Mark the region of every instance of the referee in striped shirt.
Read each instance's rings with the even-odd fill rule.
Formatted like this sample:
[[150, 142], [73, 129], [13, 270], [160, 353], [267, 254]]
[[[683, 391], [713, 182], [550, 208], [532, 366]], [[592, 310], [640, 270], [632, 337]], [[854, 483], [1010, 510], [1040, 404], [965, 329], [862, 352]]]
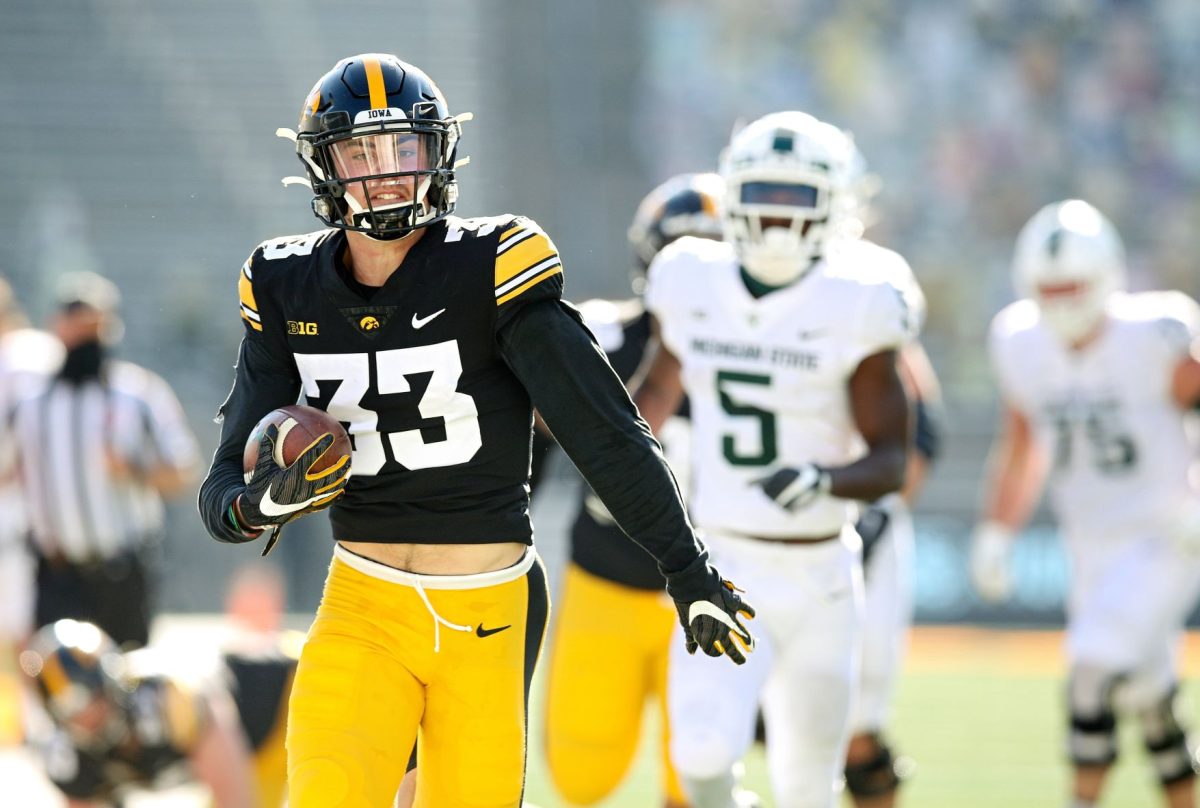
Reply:
[[29, 510], [30, 538], [37, 560], [35, 620], [39, 627], [67, 617], [94, 622], [123, 646], [144, 645], [148, 639], [150, 615], [149, 553], [163, 533], [163, 498], [181, 493], [193, 477], [198, 461], [196, 443], [177, 398], [162, 378], [139, 366], [108, 356], [122, 329], [116, 312], [119, 296], [114, 284], [93, 273], [75, 273], [62, 277], [52, 329], [66, 349], [62, 367], [43, 390], [18, 402], [9, 417], [11, 459]]

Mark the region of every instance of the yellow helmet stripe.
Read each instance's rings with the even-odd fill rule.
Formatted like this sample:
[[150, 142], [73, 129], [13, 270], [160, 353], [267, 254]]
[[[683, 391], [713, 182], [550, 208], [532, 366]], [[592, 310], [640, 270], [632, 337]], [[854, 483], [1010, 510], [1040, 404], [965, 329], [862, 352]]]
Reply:
[[363, 60], [367, 79], [370, 101], [372, 109], [382, 109], [388, 106], [387, 97], [381, 65], [378, 58], [370, 57]]

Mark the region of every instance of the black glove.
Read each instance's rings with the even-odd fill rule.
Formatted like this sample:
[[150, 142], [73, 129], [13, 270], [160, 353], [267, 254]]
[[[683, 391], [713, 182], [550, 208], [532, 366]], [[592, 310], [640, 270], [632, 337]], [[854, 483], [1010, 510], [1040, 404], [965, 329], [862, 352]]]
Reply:
[[292, 464], [282, 468], [274, 461], [274, 449], [278, 434], [277, 426], [272, 424], [267, 427], [260, 442], [255, 466], [245, 490], [239, 495], [238, 506], [242, 526], [257, 530], [281, 526], [300, 516], [324, 509], [343, 493], [350, 476], [347, 458], [326, 470], [310, 474], [311, 469], [335, 442], [333, 436], [327, 433], [312, 442]]
[[715, 657], [726, 655], [736, 664], [743, 664], [755, 645], [754, 637], [741, 620], [755, 617], [755, 609], [740, 597], [740, 591], [730, 582], [723, 579], [716, 570], [702, 560], [681, 572], [667, 577], [667, 592], [673, 599], [683, 627], [687, 652], [693, 655], [698, 647], [707, 655]]
[[808, 506], [820, 495], [829, 493], [831, 486], [831, 479], [828, 471], [810, 463], [806, 463], [796, 468], [783, 468], [765, 477], [752, 480], [750, 484], [760, 488], [773, 500], [784, 509], [795, 512]]
[[856, 531], [862, 540], [862, 553], [864, 568], [868, 563], [873, 552], [879, 543], [890, 524], [890, 513], [884, 508], [874, 503], [861, 506], [859, 519], [855, 526]]

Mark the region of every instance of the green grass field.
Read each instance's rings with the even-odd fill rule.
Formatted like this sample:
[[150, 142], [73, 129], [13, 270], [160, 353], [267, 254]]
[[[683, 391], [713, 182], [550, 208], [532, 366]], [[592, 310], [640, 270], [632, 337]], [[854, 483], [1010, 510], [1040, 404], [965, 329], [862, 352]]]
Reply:
[[[1068, 773], [1063, 758], [1062, 675], [1057, 633], [943, 629], [920, 629], [915, 633], [909, 664], [899, 688], [893, 734], [901, 751], [916, 760], [916, 774], [904, 789], [901, 805], [916, 808], [1062, 808], [1066, 803]], [[1103, 808], [1143, 808], [1159, 804], [1157, 791], [1135, 731], [1129, 726], [1122, 733], [1122, 758], [1111, 778]], [[620, 790], [601, 805], [605, 808], [649, 808], [660, 804], [654, 750], [643, 741], [635, 766]], [[527, 793], [528, 801], [539, 808], [558, 808], [565, 805], [553, 792], [536, 735], [532, 737]], [[758, 789], [771, 807], [762, 750], [756, 748], [747, 761], [747, 786]], [[1185, 688], [1191, 715], [1196, 715], [1200, 700], [1194, 681]], [[1195, 675], [1195, 638], [1190, 638], [1185, 651], [1186, 670]], [[653, 737], [650, 727], [643, 738]]]

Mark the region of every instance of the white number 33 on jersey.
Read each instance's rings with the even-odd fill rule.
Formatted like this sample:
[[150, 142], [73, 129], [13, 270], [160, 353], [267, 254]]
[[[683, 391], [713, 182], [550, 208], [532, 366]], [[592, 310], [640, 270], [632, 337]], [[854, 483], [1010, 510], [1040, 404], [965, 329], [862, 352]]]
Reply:
[[[355, 445], [353, 463], [355, 475], [376, 475], [386, 463], [383, 441], [386, 437], [395, 461], [410, 470], [457, 465], [469, 461], [482, 446], [477, 407], [473, 397], [456, 390], [463, 369], [457, 341], [452, 340], [436, 344], [368, 353], [321, 354], [294, 354], [306, 397], [312, 400], [320, 397], [319, 381], [339, 381], [326, 408], [337, 420], [347, 423]], [[430, 381], [418, 405], [420, 415], [427, 419], [443, 419], [446, 439], [426, 444], [419, 429], [382, 433], [378, 432], [378, 414], [361, 406], [369, 388], [372, 356], [376, 365], [377, 393], [383, 395], [411, 392], [407, 374], [431, 373]]]

